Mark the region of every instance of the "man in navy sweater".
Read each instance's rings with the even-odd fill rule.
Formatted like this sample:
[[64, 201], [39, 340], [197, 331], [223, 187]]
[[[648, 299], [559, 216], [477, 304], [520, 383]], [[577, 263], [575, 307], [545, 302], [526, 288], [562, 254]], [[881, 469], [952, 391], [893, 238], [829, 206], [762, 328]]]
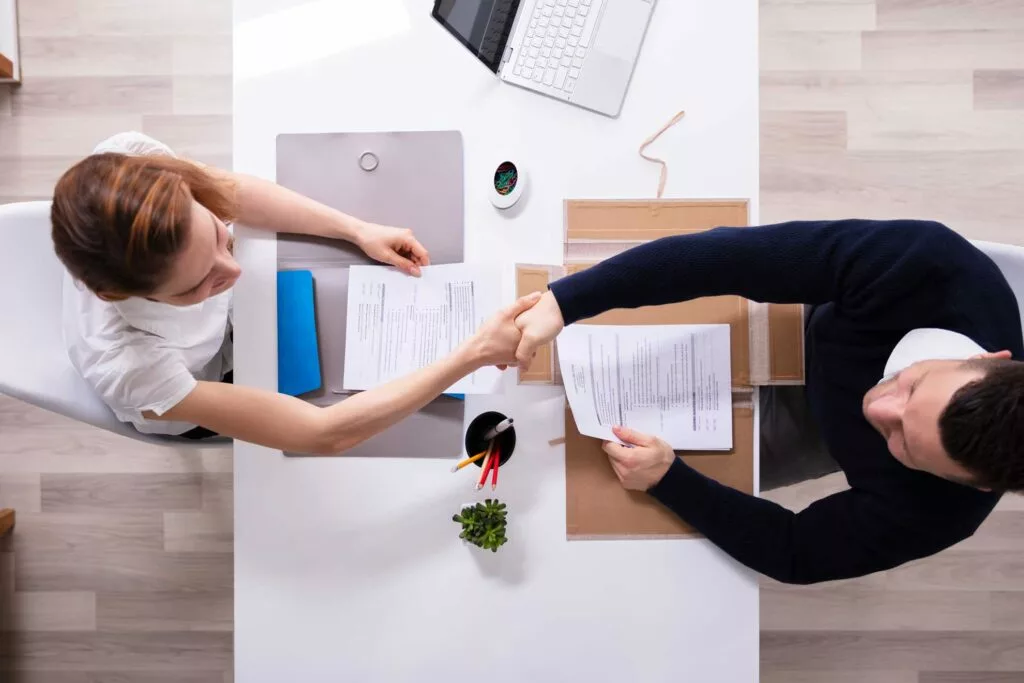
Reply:
[[807, 583], [861, 576], [935, 553], [972, 535], [1004, 492], [1024, 489], [1024, 364], [1010, 359], [1024, 357], [1021, 322], [1015, 297], [994, 262], [953, 231], [931, 221], [852, 221], [788, 223], [756, 228], [721, 228], [698, 234], [666, 238], [631, 249], [590, 269], [555, 282], [539, 303], [516, 320], [523, 334], [517, 361], [527, 367], [539, 345], [554, 339], [564, 326], [611, 309], [663, 304], [705, 296], [736, 294], [758, 301], [813, 304], [805, 332], [807, 398], [830, 453], [844, 471], [851, 489], [819, 500], [798, 514], [722, 485], [690, 469], [661, 439], [618, 428], [615, 435], [625, 444], [605, 443], [611, 465], [626, 488], [646, 491], [744, 565], [783, 582]]

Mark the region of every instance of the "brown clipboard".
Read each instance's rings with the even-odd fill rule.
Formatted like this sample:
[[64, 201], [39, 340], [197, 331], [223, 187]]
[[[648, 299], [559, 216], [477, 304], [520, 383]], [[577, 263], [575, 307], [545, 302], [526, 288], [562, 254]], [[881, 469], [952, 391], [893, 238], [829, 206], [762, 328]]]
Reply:
[[[730, 451], [686, 452], [683, 459], [701, 473], [748, 494], [754, 491], [754, 414], [751, 402], [753, 385], [803, 382], [803, 328], [802, 307], [756, 303], [737, 296], [718, 296], [659, 306], [609, 311], [585, 321], [589, 324], [639, 325], [646, 324], [730, 324], [733, 385], [733, 447]], [[657, 200], [614, 201], [574, 200], [565, 202], [565, 249], [563, 266], [517, 265], [517, 296], [544, 290], [552, 280], [577, 271], [634, 246], [666, 236], [699, 232], [720, 226], [747, 227], [748, 206], [746, 200]], [[565, 417], [566, 475], [566, 533], [570, 539], [633, 537], [682, 537], [695, 535], [695, 531], [646, 494], [623, 490], [608, 462], [599, 440], [580, 435], [568, 408]], [[520, 383], [560, 384], [555, 346], [551, 345], [540, 350], [530, 369], [520, 373]]]

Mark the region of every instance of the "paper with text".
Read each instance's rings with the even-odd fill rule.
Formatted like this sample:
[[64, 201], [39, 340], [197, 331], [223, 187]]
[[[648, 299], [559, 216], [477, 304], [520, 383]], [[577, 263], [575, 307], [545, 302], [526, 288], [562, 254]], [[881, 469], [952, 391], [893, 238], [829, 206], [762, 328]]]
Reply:
[[[434, 363], [449, 354], [499, 310], [501, 293], [499, 275], [493, 267], [473, 264], [448, 264], [423, 267], [421, 277], [411, 277], [387, 266], [351, 266], [349, 274], [348, 305], [344, 370], [344, 388], [350, 390], [371, 389]], [[501, 372], [488, 366], [460, 380], [445, 391], [453, 393], [492, 393], [497, 390]]]
[[612, 431], [613, 426], [624, 426], [662, 439], [676, 450], [729, 450], [732, 446], [732, 423], [730, 329], [728, 325], [680, 325], [618, 326], [573, 324], [564, 329], [557, 339], [557, 351], [567, 397], [579, 432], [584, 435], [618, 442]]

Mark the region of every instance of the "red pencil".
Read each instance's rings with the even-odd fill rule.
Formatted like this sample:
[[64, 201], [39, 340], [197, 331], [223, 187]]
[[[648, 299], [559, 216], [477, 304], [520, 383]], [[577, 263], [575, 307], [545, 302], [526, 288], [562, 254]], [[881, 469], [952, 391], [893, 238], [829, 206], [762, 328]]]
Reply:
[[500, 459], [501, 455], [500, 448], [496, 448], [495, 451], [493, 460], [492, 475], [491, 483], [492, 491], [496, 490], [498, 479], [498, 475], [500, 464]]
[[485, 483], [488, 472], [496, 459], [495, 456], [494, 444], [492, 443], [488, 449], [488, 453], [481, 468], [481, 474], [476, 486], [476, 490], [482, 489]]

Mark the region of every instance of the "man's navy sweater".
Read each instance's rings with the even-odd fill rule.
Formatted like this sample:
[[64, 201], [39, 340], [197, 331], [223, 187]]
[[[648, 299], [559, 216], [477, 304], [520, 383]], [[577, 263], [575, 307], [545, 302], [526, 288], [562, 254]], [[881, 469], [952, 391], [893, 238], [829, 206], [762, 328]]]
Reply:
[[1024, 356], [1020, 317], [1014, 295], [994, 262], [953, 231], [933, 222], [852, 220], [835, 222], [796, 222], [756, 228], [720, 228], [703, 233], [661, 239], [631, 250], [551, 285], [567, 325], [613, 308], [632, 308], [731, 293], [761, 302], [817, 304], [805, 334], [807, 396], [830, 452], [845, 473], [851, 489], [819, 500], [800, 513], [731, 489], [701, 475], [678, 459], [649, 493], [741, 563], [785, 583], [807, 583], [860, 576], [933, 554], [971, 535], [994, 507], [999, 496], [905, 467], [890, 454], [883, 438], [866, 421], [862, 413], [863, 395], [881, 379], [885, 363], [899, 340], [910, 330], [929, 326], [963, 333], [988, 351], [1010, 350], [1015, 359]]

